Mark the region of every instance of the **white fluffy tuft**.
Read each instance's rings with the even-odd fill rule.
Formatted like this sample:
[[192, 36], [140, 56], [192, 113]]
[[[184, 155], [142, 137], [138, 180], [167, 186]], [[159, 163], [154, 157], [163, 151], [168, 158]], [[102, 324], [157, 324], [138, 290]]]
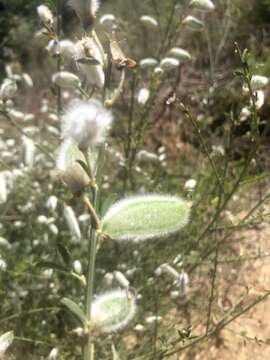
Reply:
[[91, 146], [95, 146], [104, 141], [109, 127], [112, 121], [112, 114], [107, 110], [103, 106], [99, 101], [95, 100], [83, 101], [78, 99], [72, 101], [68, 106], [62, 118], [62, 137], [65, 139], [69, 139], [76, 143], [81, 150], [85, 150]]

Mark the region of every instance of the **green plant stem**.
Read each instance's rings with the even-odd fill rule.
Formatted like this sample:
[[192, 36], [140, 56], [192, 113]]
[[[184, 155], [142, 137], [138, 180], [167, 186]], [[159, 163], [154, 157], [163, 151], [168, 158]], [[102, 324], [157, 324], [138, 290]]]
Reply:
[[[89, 240], [88, 257], [88, 265], [86, 283], [85, 306], [85, 311], [87, 318], [89, 327], [88, 330], [87, 340], [84, 346], [83, 353], [83, 360], [94, 360], [94, 342], [91, 336], [90, 326], [91, 320], [91, 307], [93, 299], [94, 283], [95, 263], [96, 259], [97, 233], [94, 224], [92, 224], [90, 230]], [[97, 197], [97, 190], [95, 189], [93, 193], [93, 202], [95, 208]]]
[[188, 109], [182, 104], [180, 104], [181, 111], [182, 110], [183, 110], [187, 119], [190, 120], [198, 136], [200, 142], [208, 159], [216, 177], [220, 189], [223, 189], [223, 186], [221, 181], [215, 164], [210, 154], [206, 144], [203, 137], [201, 133], [201, 130], [198, 125], [196, 121], [192, 115], [189, 109]]

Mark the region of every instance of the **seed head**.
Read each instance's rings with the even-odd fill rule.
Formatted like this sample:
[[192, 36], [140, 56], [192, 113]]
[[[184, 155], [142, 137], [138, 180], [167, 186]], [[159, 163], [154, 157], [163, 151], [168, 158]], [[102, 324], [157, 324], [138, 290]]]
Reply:
[[112, 121], [112, 116], [110, 112], [104, 108], [100, 102], [96, 100], [85, 101], [79, 100], [75, 100], [70, 103], [65, 112], [62, 118], [62, 137], [65, 139], [69, 139], [75, 142], [78, 146], [80, 150], [85, 150], [92, 146], [94, 146], [105, 141], [108, 129]]

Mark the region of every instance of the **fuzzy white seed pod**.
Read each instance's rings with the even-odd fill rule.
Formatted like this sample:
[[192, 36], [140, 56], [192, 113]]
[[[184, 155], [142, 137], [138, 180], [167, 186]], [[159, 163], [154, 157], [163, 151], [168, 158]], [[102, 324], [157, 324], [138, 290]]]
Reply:
[[59, 41], [59, 51], [64, 57], [64, 58], [68, 59], [72, 59], [75, 55], [75, 44], [71, 41], [67, 39], [66, 39]]
[[0, 256], [0, 271], [5, 271], [7, 269], [7, 265], [5, 260], [1, 257], [1, 254]]
[[113, 282], [114, 276], [114, 274], [110, 272], [109, 272], [105, 274], [103, 279], [105, 284], [108, 286], [111, 286]]
[[156, 66], [158, 67], [155, 67], [154, 72], [155, 75], [159, 76], [163, 75], [164, 71], [163, 68], [160, 67], [160, 66]]
[[55, 211], [58, 203], [58, 198], [55, 196], [53, 195], [49, 197], [46, 204], [47, 208], [48, 208], [53, 212]]
[[93, 25], [96, 14], [100, 6], [100, 1], [98, 0], [69, 0], [69, 4], [74, 10], [81, 21], [85, 29], [89, 28], [88, 27]]
[[67, 88], [78, 88], [80, 85], [80, 79], [74, 74], [67, 71], [61, 71], [52, 75], [52, 82], [60, 87]]
[[140, 17], [140, 20], [144, 25], [152, 27], [158, 27], [158, 23], [156, 19], [154, 17], [146, 15], [144, 15]]
[[0, 172], [0, 204], [2, 204], [6, 202], [8, 194], [7, 185], [6, 177], [4, 172]]
[[80, 261], [81, 260], [75, 260], [73, 263], [73, 267], [74, 271], [78, 274], [82, 274], [82, 265]]
[[2, 84], [0, 88], [0, 99], [4, 101], [6, 101], [9, 99], [13, 98], [18, 89], [16, 82], [16, 81], [9, 79], [5, 79]]
[[172, 299], [176, 299], [180, 297], [180, 292], [176, 290], [172, 291], [170, 293], [170, 298]]
[[190, 61], [192, 58], [189, 52], [181, 48], [175, 47], [171, 49], [169, 53], [171, 56], [175, 57], [181, 61]]
[[152, 58], [145, 58], [141, 60], [140, 63], [139, 62], [141, 68], [144, 69], [152, 68], [158, 65], [158, 61], [156, 59]]
[[115, 16], [112, 14], [105, 14], [100, 18], [99, 22], [101, 25], [105, 25], [110, 24], [110, 25], [116, 21]]
[[135, 316], [136, 312], [136, 301], [134, 295], [130, 292], [122, 290], [115, 290], [103, 294], [97, 297], [92, 304], [91, 308], [92, 320], [94, 324], [96, 331], [100, 333], [111, 333], [120, 331], [127, 327], [132, 320]]
[[164, 70], [170, 70], [176, 68], [180, 65], [179, 60], [176, 59], [171, 57], [167, 57], [163, 59], [162, 59], [160, 63], [160, 67]]
[[[86, 82], [89, 86], [96, 86], [99, 88], [103, 88], [105, 80], [105, 76], [103, 68], [105, 55], [103, 49], [101, 49], [93, 38], [88, 37], [84, 37], [82, 40], [78, 41], [75, 45], [75, 50], [74, 59], [76, 63], [77, 68], [82, 77]], [[90, 63], [93, 59], [97, 64]]]
[[12, 246], [9, 242], [9, 241], [2, 237], [0, 237], [0, 247], [7, 248], [5, 249], [9, 250], [13, 247]]
[[161, 323], [162, 319], [162, 317], [160, 316], [150, 316], [145, 319], [145, 323], [149, 325], [152, 325], [156, 323]]
[[66, 205], [64, 205], [63, 211], [64, 217], [68, 226], [73, 239], [77, 242], [81, 240], [81, 233], [79, 225], [75, 214], [73, 210], [70, 206]]
[[30, 75], [26, 73], [23, 73], [22, 76], [22, 78], [26, 86], [30, 88], [33, 88], [34, 84], [32, 79]]
[[41, 5], [37, 7], [37, 12], [40, 19], [42, 23], [46, 25], [51, 26], [53, 25], [53, 15], [50, 9], [45, 5]]
[[12, 109], [11, 108], [8, 112], [8, 115], [14, 120], [20, 121], [24, 120], [24, 118], [25, 114], [19, 111]]
[[5, 353], [12, 343], [14, 339], [14, 335], [12, 331], [10, 331], [5, 333], [0, 336], [0, 355], [1, 359], [2, 357], [4, 358]]
[[190, 208], [185, 201], [180, 198], [171, 196], [163, 195], [151, 194], [147, 195], [128, 197], [117, 202], [109, 208], [102, 220], [102, 230], [115, 240], [128, 240], [139, 241], [156, 238], [166, 237], [171, 234], [176, 233], [187, 223], [189, 216]]
[[157, 277], [161, 276], [163, 272], [162, 267], [163, 266], [159, 266], [155, 271], [156, 272], [154, 272]]
[[188, 16], [181, 22], [191, 30], [195, 31], [199, 31], [203, 30], [204, 26], [204, 23], [195, 17], [190, 15]]
[[47, 224], [48, 222], [48, 218], [47, 217], [43, 215], [39, 215], [37, 218], [37, 223], [42, 224]]
[[136, 160], [140, 162], [151, 163], [151, 162], [154, 163], [159, 162], [159, 158], [156, 154], [145, 150], [142, 150], [138, 152], [136, 156]]
[[193, 191], [195, 188], [197, 184], [197, 181], [194, 179], [190, 179], [186, 181], [184, 185], [184, 189], [189, 192]]
[[145, 327], [143, 325], [139, 324], [138, 324], [134, 327], [134, 331], [139, 334], [143, 334], [145, 331]]
[[114, 277], [115, 279], [121, 287], [128, 289], [130, 284], [128, 280], [126, 278], [122, 272], [118, 271], [114, 271]]
[[253, 91], [255, 91], [263, 88], [267, 85], [269, 81], [267, 77], [258, 75], [253, 75], [251, 79], [251, 87]]
[[145, 105], [149, 98], [150, 94], [150, 93], [149, 89], [145, 88], [141, 88], [143, 89], [140, 89], [137, 97], [137, 100], [140, 105]]
[[58, 235], [59, 231], [56, 225], [52, 223], [48, 225], [48, 227], [52, 234], [56, 236]]
[[241, 111], [239, 117], [240, 122], [242, 122], [246, 121], [251, 114], [251, 112], [248, 107], [243, 107]]
[[173, 267], [168, 264], [163, 264], [159, 267], [161, 267], [163, 272], [167, 274], [175, 280], [178, 280], [179, 279], [179, 275], [180, 275]]
[[35, 151], [36, 149], [34, 144], [32, 140], [27, 137], [23, 137], [23, 162], [25, 166], [30, 168], [34, 165]]
[[59, 55], [60, 53], [60, 48], [59, 41], [55, 39], [52, 40], [51, 39], [46, 47], [46, 49], [51, 56], [54, 57]]
[[190, 3], [190, 7], [191, 7], [203, 12], [210, 12], [214, 10], [215, 8], [215, 7], [214, 3], [210, 0], [191, 0]]
[[182, 271], [180, 274], [179, 278], [177, 282], [177, 286], [178, 286], [180, 297], [186, 297], [188, 292], [189, 286], [189, 277], [187, 273]]
[[53, 348], [50, 352], [48, 356], [48, 360], [56, 360], [58, 358], [59, 350], [58, 348]]
[[64, 139], [70, 139], [77, 143], [80, 150], [87, 150], [90, 146], [94, 146], [105, 141], [106, 135], [109, 127], [112, 121], [112, 116], [110, 112], [104, 108], [100, 102], [96, 100], [83, 101], [81, 100], [73, 100], [68, 106], [62, 118], [62, 135]]
[[[255, 105], [256, 105], [257, 110], [261, 109], [264, 104], [265, 98], [264, 92], [261, 90], [259, 90], [255, 92], [254, 95], [256, 99]], [[250, 101], [250, 102], [252, 106], [252, 98]]]

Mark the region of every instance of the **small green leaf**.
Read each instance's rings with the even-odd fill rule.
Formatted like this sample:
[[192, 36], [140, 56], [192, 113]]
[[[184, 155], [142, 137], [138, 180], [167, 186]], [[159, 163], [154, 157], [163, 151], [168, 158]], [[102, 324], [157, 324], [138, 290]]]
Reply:
[[36, 267], [49, 268], [59, 271], [65, 272], [69, 272], [69, 270], [65, 267], [62, 265], [49, 261], [41, 261], [36, 264]]
[[11, 345], [14, 339], [14, 335], [13, 331], [10, 331], [5, 333], [0, 336], [0, 356], [4, 355], [9, 346]]
[[101, 221], [102, 227], [102, 231], [107, 234], [112, 238], [116, 240], [144, 240], [154, 238], [164, 237], [177, 232], [188, 222], [190, 210], [190, 205], [184, 200], [176, 196], [158, 195], [144, 195], [131, 197], [121, 200], [109, 208], [109, 209]]
[[57, 246], [57, 248], [65, 264], [69, 267], [70, 267], [71, 262], [71, 258], [70, 253], [66, 247], [60, 243], [58, 243]]
[[92, 65], [100, 65], [100, 62], [97, 60], [93, 58], [81, 58], [75, 61], [79, 62], [77, 63]]
[[82, 309], [73, 301], [67, 298], [62, 298], [60, 303], [70, 310], [70, 312], [74, 314], [79, 321], [85, 326], [87, 323], [87, 319]]

